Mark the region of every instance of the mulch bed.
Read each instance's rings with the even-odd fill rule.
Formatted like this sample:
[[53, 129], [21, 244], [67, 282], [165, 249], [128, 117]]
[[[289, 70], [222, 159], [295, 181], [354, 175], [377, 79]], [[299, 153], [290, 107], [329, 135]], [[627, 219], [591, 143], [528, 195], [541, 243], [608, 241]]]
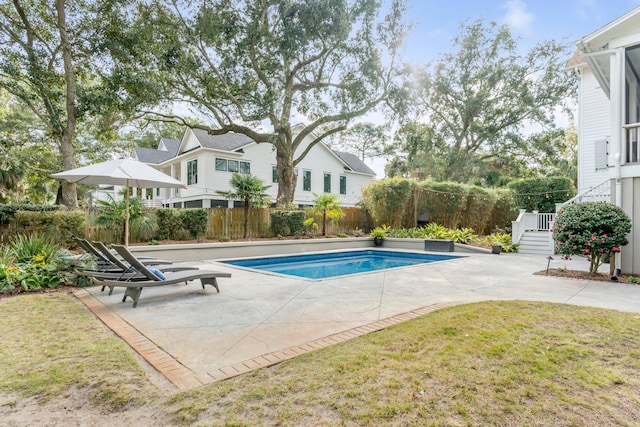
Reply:
[[[552, 269], [537, 272], [533, 274], [540, 275], [544, 275], [577, 279], [611, 282], [611, 277], [609, 273], [599, 272], [592, 275], [588, 271], [572, 270], [550, 268]], [[629, 281], [629, 279], [632, 275], [621, 274], [618, 278], [617, 282], [633, 285], [637, 285]]]
[[19, 287], [9, 290], [4, 290], [0, 291], [0, 299], [11, 297], [19, 295], [34, 294], [44, 294], [65, 292], [71, 294], [74, 290], [79, 288], [75, 286], [63, 284], [55, 288], [49, 288], [33, 289], [28, 291], [24, 291]]

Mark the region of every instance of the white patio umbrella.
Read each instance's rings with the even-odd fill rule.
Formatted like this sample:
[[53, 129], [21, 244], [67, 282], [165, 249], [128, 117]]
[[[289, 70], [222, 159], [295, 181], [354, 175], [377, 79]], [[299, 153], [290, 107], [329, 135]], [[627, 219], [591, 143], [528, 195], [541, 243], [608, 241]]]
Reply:
[[131, 159], [118, 159], [69, 170], [50, 175], [52, 178], [64, 179], [70, 182], [84, 184], [107, 184], [124, 186], [128, 189], [125, 192], [125, 222], [124, 226], [125, 246], [128, 246], [129, 234], [129, 187], [146, 188], [188, 188], [185, 184], [141, 162]]

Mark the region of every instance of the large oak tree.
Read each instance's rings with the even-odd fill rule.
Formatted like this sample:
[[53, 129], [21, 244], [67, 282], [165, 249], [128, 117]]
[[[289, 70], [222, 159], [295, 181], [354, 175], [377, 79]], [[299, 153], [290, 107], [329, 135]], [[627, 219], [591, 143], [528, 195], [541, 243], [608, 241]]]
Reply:
[[[398, 62], [397, 56], [404, 37], [403, 0], [392, 0], [388, 10], [382, 12], [380, 2], [372, 0], [309, 0], [302, 2], [286, 0], [231, 1], [225, 0], [198, 2], [174, 0], [170, 2], [159, 1], [140, 4], [139, 19], [129, 37], [122, 37], [126, 49], [122, 50], [121, 72], [135, 77], [127, 86], [127, 97], [138, 97], [149, 106], [144, 112], [155, 119], [175, 121], [216, 134], [234, 132], [246, 135], [258, 143], [273, 143], [277, 157], [278, 203], [284, 205], [292, 203], [296, 182], [295, 167], [314, 144], [345, 129], [350, 121], [374, 109], [387, 100]], [[157, 102], [162, 100], [169, 106], [188, 106], [192, 114], [207, 117], [212, 125], [204, 126], [191, 123], [173, 110], [158, 108]], [[292, 127], [303, 119], [308, 124], [300, 133], [294, 134]], [[304, 150], [299, 149], [306, 137], [311, 137], [312, 143]]]
[[[75, 167], [76, 161], [74, 146], [77, 130], [83, 119], [92, 115], [103, 121], [112, 114], [99, 109], [105, 105], [113, 105], [114, 97], [109, 98], [107, 88], [96, 72], [107, 62], [101, 55], [101, 43], [105, 41], [107, 30], [120, 20], [121, 8], [125, 2], [116, 0], [75, 0], [71, 2], [60, 0], [49, 2], [34, 0], [0, 0], [0, 89], [6, 90], [28, 109], [40, 123], [45, 136], [56, 143], [62, 169], [67, 170]], [[61, 202], [70, 207], [77, 206], [76, 184], [61, 182]]]
[[[422, 129], [420, 139], [400, 138], [408, 144], [407, 157], [417, 165], [436, 166], [439, 179], [462, 181], [473, 179], [492, 168], [502, 169], [506, 164], [520, 163], [526, 165], [529, 157], [539, 152], [541, 147], [532, 145], [528, 135], [532, 129], [545, 133], [554, 129], [555, 114], [575, 92], [576, 77], [564, 70], [569, 55], [568, 46], [554, 41], [542, 42], [523, 54], [507, 27], [479, 21], [462, 23], [460, 35], [454, 39], [455, 52], [444, 54], [435, 64], [416, 70], [415, 78], [417, 117], [421, 118], [426, 129]], [[416, 156], [422, 151], [426, 157], [422, 163]], [[391, 165], [401, 166], [397, 158]], [[409, 136], [416, 136], [416, 132], [409, 132]]]

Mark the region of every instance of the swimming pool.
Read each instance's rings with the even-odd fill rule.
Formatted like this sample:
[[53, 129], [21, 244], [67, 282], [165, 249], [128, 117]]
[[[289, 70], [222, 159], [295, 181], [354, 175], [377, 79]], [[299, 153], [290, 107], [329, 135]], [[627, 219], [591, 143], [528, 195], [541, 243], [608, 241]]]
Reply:
[[332, 252], [330, 253], [272, 257], [264, 258], [243, 259], [220, 261], [233, 265], [263, 271], [311, 279], [321, 279], [352, 274], [376, 271], [386, 269], [460, 258], [461, 256], [425, 254], [419, 253], [384, 251], [379, 250], [359, 250], [355, 251]]

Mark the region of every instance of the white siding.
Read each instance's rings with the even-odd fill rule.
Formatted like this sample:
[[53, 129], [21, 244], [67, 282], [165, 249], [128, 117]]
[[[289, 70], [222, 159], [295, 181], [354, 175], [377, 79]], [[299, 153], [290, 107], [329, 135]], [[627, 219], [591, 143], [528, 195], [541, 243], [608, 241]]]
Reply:
[[[244, 146], [243, 153], [238, 153], [201, 148], [181, 155], [179, 168], [182, 182], [187, 182], [187, 162], [198, 158], [198, 184], [190, 185], [187, 190], [179, 190], [180, 200], [173, 198], [170, 202], [205, 199], [204, 207], [209, 207], [209, 199], [224, 200], [216, 191], [231, 191], [229, 182], [233, 172], [215, 170], [215, 158], [249, 162], [251, 174], [260, 178], [265, 185], [272, 185], [266, 192], [271, 196], [272, 202], [276, 202], [278, 184], [272, 182], [272, 169], [276, 164], [276, 155], [272, 145], [267, 143]], [[314, 146], [307, 155], [296, 167], [298, 174], [294, 199], [295, 205], [312, 205], [314, 194], [324, 194], [324, 173], [331, 173], [331, 193], [337, 196], [344, 206], [354, 206], [360, 199], [363, 186], [370, 184], [373, 180], [372, 176], [345, 170], [344, 163], [323, 144], [319, 143]], [[181, 152], [187, 151], [189, 147], [194, 147], [197, 142], [195, 137], [191, 131], [186, 131], [181, 146]], [[303, 170], [311, 170], [311, 191], [303, 191]], [[346, 194], [340, 194], [340, 175], [346, 176]], [[161, 196], [155, 198], [164, 199], [170, 194], [170, 190], [161, 190]], [[308, 146], [304, 143], [295, 153], [298, 155]]]
[[[596, 140], [608, 139], [610, 126], [610, 112], [609, 99], [599, 85], [591, 70], [583, 67], [580, 85], [579, 101], [578, 152], [578, 194], [599, 184], [609, 177], [609, 170], [605, 169], [596, 170]], [[613, 159], [610, 155], [608, 162], [609, 167], [613, 166]]]
[[179, 153], [183, 153], [197, 148], [201, 146], [198, 140], [191, 129], [188, 129], [185, 134], [181, 143], [181, 147], [180, 148]]

